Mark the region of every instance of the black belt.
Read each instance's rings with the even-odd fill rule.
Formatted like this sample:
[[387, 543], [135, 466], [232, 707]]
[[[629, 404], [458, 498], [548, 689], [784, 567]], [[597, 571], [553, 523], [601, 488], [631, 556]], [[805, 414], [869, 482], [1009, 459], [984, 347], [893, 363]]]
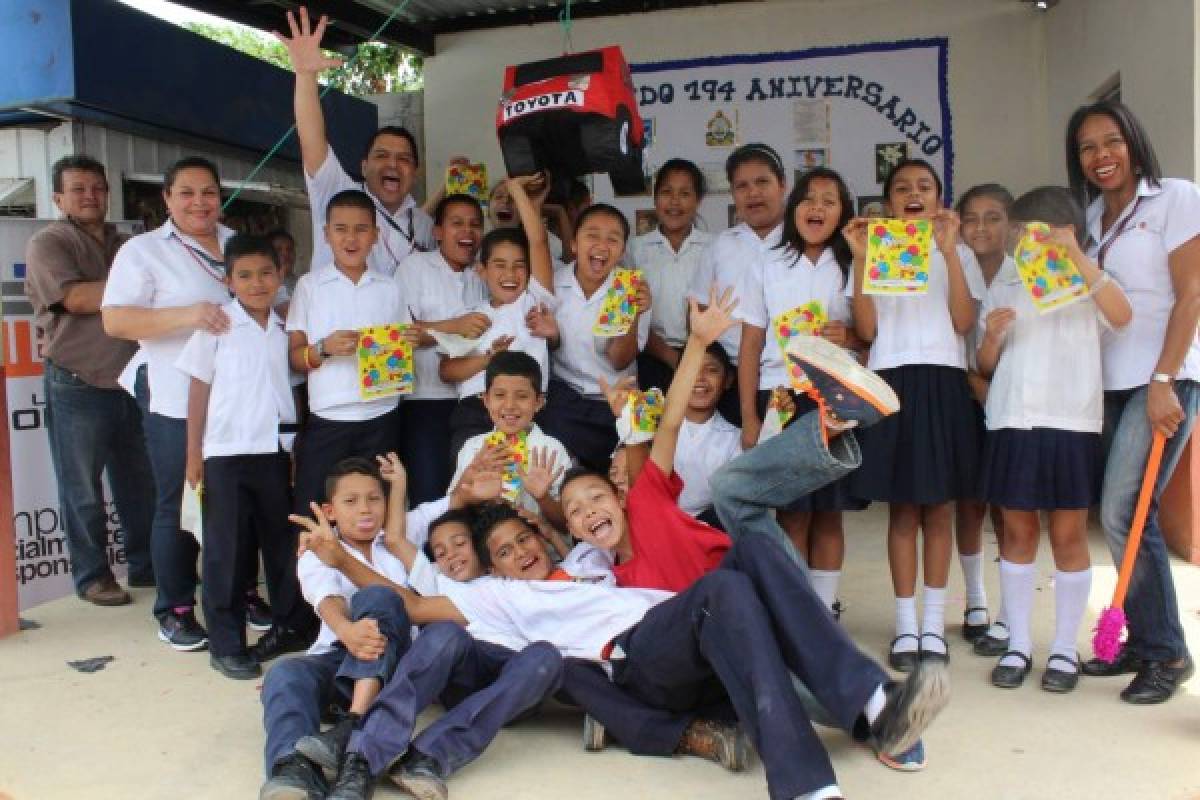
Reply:
[[292, 433], [290, 434], [298, 433], [299, 429], [298, 423], [280, 423], [278, 427], [278, 432], [282, 434]]

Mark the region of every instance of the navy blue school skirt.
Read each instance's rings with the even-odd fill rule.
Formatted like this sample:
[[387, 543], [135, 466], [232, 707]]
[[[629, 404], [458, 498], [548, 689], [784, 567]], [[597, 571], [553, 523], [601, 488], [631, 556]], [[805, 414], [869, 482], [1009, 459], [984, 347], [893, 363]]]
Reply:
[[877, 424], [855, 433], [862, 451], [863, 464], [850, 475], [850, 492], [863, 500], [928, 505], [978, 497], [979, 464], [983, 444], [977, 416], [977, 404], [970, 393], [965, 370], [946, 366], [920, 364], [879, 370], [878, 374], [892, 387], [900, 401], [900, 410]]
[[1101, 490], [1104, 464], [1101, 434], [1047, 428], [1019, 429], [1005, 428], [988, 432], [982, 468], [982, 483], [986, 500], [1003, 508], [1026, 511], [1085, 509], [1099, 502]]

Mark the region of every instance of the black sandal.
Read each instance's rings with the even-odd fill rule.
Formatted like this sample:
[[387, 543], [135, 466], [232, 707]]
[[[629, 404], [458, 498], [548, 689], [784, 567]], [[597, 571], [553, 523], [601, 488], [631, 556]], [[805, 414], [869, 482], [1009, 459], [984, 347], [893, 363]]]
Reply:
[[998, 688], [1013, 689], [1021, 687], [1026, 677], [1032, 669], [1032, 662], [1030, 657], [1018, 651], [1010, 650], [1004, 654], [1003, 658], [1010, 656], [1018, 656], [1023, 662], [1023, 666], [1016, 666], [997, 664], [991, 672], [991, 683]]
[[[964, 639], [973, 644], [986, 635], [991, 623], [987, 607], [970, 607], [965, 610], [963, 619], [962, 634]], [[969, 622], [970, 615], [974, 612], [983, 612], [987, 621], [980, 624], [973, 624]]]
[[919, 646], [919, 637], [913, 634], [900, 634], [892, 640], [889, 650], [888, 663], [891, 668], [902, 673], [909, 673], [916, 669], [920, 657], [919, 650], [899, 652], [895, 650], [896, 643], [902, 639], [911, 638], [917, 641]]
[[[985, 632], [983, 636], [974, 642], [973, 651], [976, 655], [990, 657], [1003, 656], [1008, 650], [1009, 639], [1007, 637], [1002, 639]], [[998, 621], [994, 624], [1004, 628], [1007, 632], [1007, 627], [1004, 622]]]
[[931, 637], [940, 641], [944, 649], [941, 653], [935, 650], [927, 650], [922, 646], [920, 649], [920, 660], [924, 662], [934, 662], [946, 664], [949, 662], [949, 651], [948, 644], [945, 638], [939, 634], [929, 633], [922, 633], [920, 637], [919, 641], [923, 641], [924, 637]]
[[[1061, 654], [1052, 654], [1047, 661], [1047, 667], [1041, 679], [1041, 688], [1046, 691], [1054, 693], [1067, 693], [1076, 688], [1079, 679], [1080, 667], [1079, 662]], [[1071, 666], [1073, 670], [1056, 669], [1051, 666], [1056, 660], [1060, 661]]]

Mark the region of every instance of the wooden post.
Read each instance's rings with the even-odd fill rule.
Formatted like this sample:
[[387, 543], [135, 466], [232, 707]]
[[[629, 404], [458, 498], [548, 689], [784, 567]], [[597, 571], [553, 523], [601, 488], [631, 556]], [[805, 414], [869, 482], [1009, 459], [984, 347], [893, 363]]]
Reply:
[[[16, 633], [19, 629], [18, 606], [16, 579], [15, 539], [13, 524], [13, 506], [10, 449], [9, 417], [7, 409], [6, 372], [0, 357], [0, 638]], [[8, 343], [4, 341], [2, 346], [7, 347]]]

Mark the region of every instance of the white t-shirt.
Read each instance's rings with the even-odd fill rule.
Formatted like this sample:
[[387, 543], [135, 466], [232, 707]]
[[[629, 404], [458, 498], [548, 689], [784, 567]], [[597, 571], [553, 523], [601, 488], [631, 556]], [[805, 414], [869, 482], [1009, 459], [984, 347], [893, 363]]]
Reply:
[[1007, 307], [1016, 310], [1017, 318], [1008, 330], [1000, 357], [989, 386], [986, 404], [987, 429], [994, 430], [1005, 428], [1026, 429], [1040, 427], [1071, 431], [1100, 433], [1103, 421], [1103, 401], [1101, 371], [1101, 334], [1108, 325], [1090, 297], [1066, 307], [1045, 314], [1039, 313], [1018, 275], [1015, 262], [1008, 258], [996, 276], [985, 297], [977, 329], [977, 339], [982, 342], [986, 327], [985, 318], [994, 309]]
[[815, 266], [807, 256], [790, 249], [773, 248], [765, 252], [759, 263], [742, 271], [739, 291], [740, 303], [733, 313], [735, 317], [767, 332], [760, 363], [759, 390], [790, 385], [782, 355], [770, 321], [783, 313], [813, 301], [820, 303], [829, 321], [851, 322], [850, 302], [845, 293], [847, 281], [831, 249], [826, 247]]
[[[103, 294], [102, 307], [180, 308], [202, 302], [224, 305], [230, 301], [230, 294], [224, 282], [224, 267], [213, 264], [206, 252], [193, 238], [180, 233], [169, 220], [159, 228], [136, 236], [127, 241], [116, 254]], [[188, 330], [139, 342], [148, 367], [148, 383], [150, 394], [150, 411], [171, 418], [186, 419], [190, 377], [176, 367], [176, 362], [192, 334]], [[235, 231], [218, 225], [218, 237], [222, 247]]]
[[[470, 587], [481, 581], [492, 580], [488, 577], [482, 577], [470, 582], [459, 582], [445, 576], [435, 563], [431, 562], [423, 552], [419, 552], [414, 560], [410, 577], [410, 585], [417, 592], [425, 597], [444, 596], [453, 601], [470, 592], [464, 587]], [[501, 628], [489, 626], [486, 619], [478, 619], [473, 621], [469, 620], [466, 631], [475, 639], [492, 643], [517, 652], [528, 644], [508, 626]]]
[[[433, 221], [416, 203], [410, 194], [395, 213], [388, 213], [381, 202], [371, 195], [377, 210], [376, 219], [379, 237], [368, 259], [368, 266], [382, 274], [392, 276], [405, 258], [417, 250], [433, 250], [436, 246], [432, 233]], [[311, 264], [313, 268], [333, 262], [334, 258], [324, 234], [327, 205], [334, 195], [348, 189], [358, 189], [371, 194], [364, 183], [353, 180], [344, 169], [330, 145], [325, 160], [314, 176], [305, 175], [312, 217], [314, 250]]]
[[[405, 295], [397, 281], [369, 268], [355, 284], [333, 264], [327, 264], [299, 278], [289, 310], [286, 327], [289, 332], [302, 331], [311, 345], [338, 330], [356, 330], [377, 325], [411, 322]], [[376, 418], [394, 409], [399, 402], [396, 396], [363, 401], [360, 397], [357, 356], [328, 356], [319, 368], [308, 373], [308, 394], [310, 411], [321, 418], [336, 421], [362, 421]]]
[[664, 234], [658, 229], [634, 238], [628, 247], [628, 259], [634, 266], [643, 270], [652, 293], [651, 329], [674, 348], [682, 347], [688, 338], [688, 313], [687, 298], [691, 282], [712, 239], [712, 235], [693, 226], [677, 253]]
[[[537, 449], [545, 448], [556, 456], [555, 468], [569, 469], [573, 463], [569, 453], [559, 440], [544, 433], [535, 423], [527, 436], [527, 446], [530, 453]], [[455, 473], [450, 482], [451, 487], [457, 485], [464, 472], [484, 445], [489, 434], [478, 434], [466, 441], [458, 454]], [[528, 492], [522, 491], [521, 498], [523, 507], [533, 512], [539, 512], [538, 502]], [[550, 489], [550, 496], [557, 498], [561, 487], [562, 477], [561, 475]]]
[[[740, 301], [739, 292], [744, 272], [755, 265], [782, 240], [782, 223], [774, 229], [764, 238], [760, 238], [745, 222], [723, 231], [714, 238], [702, 257], [700, 265], [694, 274], [688, 295], [703, 305], [709, 302], [711, 287], [716, 282], [718, 296], [728, 288], [733, 288], [733, 298]], [[735, 365], [738, 361], [741, 335], [741, 326], [733, 325], [718, 339]]]
[[741, 430], [717, 412], [708, 421], [698, 424], [685, 418], [679, 433], [674, 458], [674, 469], [683, 481], [683, 487], [677, 502], [681, 509], [694, 517], [712, 507], [711, 478], [716, 471], [742, 453]]
[[203, 458], [276, 452], [280, 449], [279, 424], [296, 422], [294, 402], [289, 380], [287, 335], [279, 317], [272, 310], [265, 329], [249, 316], [238, 301], [234, 300], [223, 307], [231, 322], [230, 330], [221, 336], [198, 330], [193, 334], [176, 363], [179, 371], [211, 385], [203, 441]]
[[[619, 370], [613, 367], [606, 354], [611, 339], [594, 336], [591, 330], [602, 309], [603, 300], [613, 281], [612, 273], [588, 298], [584, 293], [574, 273], [574, 267], [567, 265], [555, 271], [555, 298], [558, 304], [556, 316], [560, 332], [561, 345], [551, 356], [554, 376], [584, 396], [602, 397], [598, 377], [602, 374], [611, 386], [625, 376], [637, 376], [636, 358], [628, 366]], [[637, 321], [637, 344], [639, 352], [646, 346], [650, 327], [650, 314], [642, 314]]]
[[601, 549], [581, 541], [573, 547], [559, 564], [560, 568], [573, 577], [581, 581], [616, 587], [616, 577], [612, 571], [615, 561], [615, 555], [610, 551]]
[[[877, 370], [915, 364], [942, 365], [966, 370], [968, 364], [964, 337], [955, 332], [948, 305], [949, 283], [945, 258], [934, 241], [931, 248], [929, 279], [926, 294], [874, 296], [877, 323], [876, 337], [871, 346], [868, 367]], [[986, 289], [981, 270], [973, 253], [966, 245], [959, 243], [956, 248], [970, 297], [977, 303], [983, 299]], [[846, 297], [853, 297], [853, 281], [847, 281]]]
[[[1148, 384], [1163, 347], [1169, 317], [1176, 299], [1169, 269], [1169, 256], [1176, 249], [1200, 234], [1200, 187], [1187, 180], [1163, 179], [1158, 189], [1142, 179], [1135, 199], [1102, 236], [1103, 199], [1098, 197], [1087, 209], [1087, 226], [1092, 241], [1087, 254], [1095, 259], [1100, 248], [1112, 240], [1101, 265], [1124, 287], [1133, 311], [1132, 323], [1119, 331], [1107, 331], [1103, 338], [1103, 362], [1104, 390], [1114, 390], [1138, 387]], [[1194, 338], [1176, 378], [1200, 381], [1200, 346]]]
[[[514, 302], [497, 307], [486, 301], [469, 306], [463, 313], [479, 312], [485, 314], [492, 322], [491, 327], [480, 336], [472, 353], [476, 355], [486, 353], [495, 340], [503, 336], [515, 337], [508, 350], [527, 353], [539, 363], [542, 375], [542, 392], [547, 392], [549, 381], [549, 352], [547, 340], [531, 334], [525, 320], [526, 315], [540, 304], [553, 313], [557, 306], [554, 296], [545, 290], [535, 279], [531, 279], [528, 288]], [[462, 398], [483, 394], [486, 384], [486, 368], [457, 385], [458, 397]]]
[[[451, 267], [439, 250], [426, 253], [415, 253], [404, 260], [397, 280], [402, 284], [412, 317], [423, 322], [437, 322], [462, 316], [468, 308], [487, 302], [487, 288], [473, 265], [458, 272]], [[459, 396], [456, 387], [441, 380], [439, 373], [440, 356], [435, 345], [418, 348], [415, 352], [416, 387], [410, 399], [453, 399]]]

